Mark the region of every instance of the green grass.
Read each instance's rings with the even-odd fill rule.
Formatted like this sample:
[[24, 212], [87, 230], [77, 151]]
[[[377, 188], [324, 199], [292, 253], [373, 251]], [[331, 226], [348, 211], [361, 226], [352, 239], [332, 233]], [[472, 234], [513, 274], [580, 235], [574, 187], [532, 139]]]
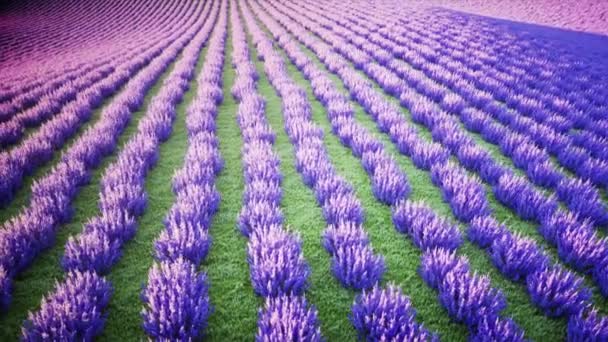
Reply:
[[[254, 294], [249, 277], [249, 267], [246, 259], [247, 240], [235, 227], [244, 187], [241, 158], [242, 138], [236, 120], [237, 104], [229, 93], [236, 76], [231, 64], [232, 40], [229, 31], [223, 75], [224, 102], [218, 108], [217, 133], [225, 166], [215, 182], [221, 196], [220, 210], [214, 218], [210, 231], [213, 241], [208, 258], [199, 269], [206, 272], [210, 282], [210, 298], [214, 307], [205, 338], [212, 341], [251, 341], [257, 330], [257, 313], [264, 301]], [[306, 293], [307, 300], [317, 308], [323, 335], [330, 341], [353, 341], [358, 336], [347, 318], [357, 292], [343, 288], [330, 272], [330, 256], [322, 246], [322, 234], [326, 227], [322, 212], [311, 189], [305, 185], [295, 167], [294, 149], [285, 131], [280, 98], [265, 76], [263, 67], [250, 40], [250, 50], [259, 74], [258, 91], [267, 101], [266, 112], [268, 120], [276, 134], [275, 150], [281, 161], [281, 171], [284, 177], [282, 208], [287, 229], [299, 235], [302, 239], [304, 256], [311, 268], [310, 287]], [[351, 183], [365, 210], [366, 216], [365, 228], [375, 251], [384, 256], [387, 268], [383, 283], [395, 282], [410, 297], [418, 314], [417, 319], [430, 330], [438, 333], [444, 341], [465, 341], [468, 330], [461, 324], [453, 323], [437, 300], [437, 293], [428, 287], [417, 273], [421, 253], [406, 237], [395, 230], [391, 220], [390, 208], [378, 202], [373, 195], [369, 178], [359, 162], [331, 131], [325, 108], [313, 96], [310, 84], [281, 51], [287, 63], [290, 76], [305, 90], [312, 107], [312, 120], [323, 129], [325, 147], [337, 173]], [[187, 144], [184, 112], [198, 88], [193, 80], [190, 89], [177, 109], [177, 117], [171, 137], [161, 146], [158, 164], [149, 172], [145, 184], [149, 199], [148, 208], [140, 219], [136, 237], [125, 245], [123, 257], [107, 277], [115, 288], [109, 307], [106, 327], [99, 341], [138, 341], [146, 338], [141, 327], [141, 287], [153, 262], [153, 242], [163, 228], [162, 220], [175, 199], [170, 185], [174, 172], [182, 166]], [[54, 246], [40, 255], [33, 265], [15, 279], [12, 305], [7, 313], [0, 315], [0, 340], [16, 340], [28, 311], [38, 309], [41, 297], [52, 290], [55, 280], [63, 277], [60, 260], [68, 237], [81, 231], [83, 223], [99, 212], [97, 206], [99, 182], [104, 170], [117, 157], [115, 152], [93, 171], [91, 183], [83, 187], [74, 201], [75, 217], [60, 229]], [[493, 286], [504, 291], [509, 305], [505, 313], [525, 329], [527, 337], [540, 341], [555, 341], [564, 339], [566, 320], [548, 319], [531, 304], [524, 286], [508, 281], [495, 268], [484, 251], [466, 241], [459, 253], [468, 257], [473, 270], [490, 276]], [[354, 100], [355, 119], [384, 144], [387, 151], [407, 175], [412, 187], [411, 199], [428, 203], [438, 214], [454, 219], [449, 207], [442, 199], [440, 190], [431, 183], [429, 173], [416, 168], [410, 159], [400, 154], [387, 135], [380, 132], [373, 121]], [[546, 244], [532, 223], [518, 219], [512, 211], [498, 203], [487, 186], [487, 194], [496, 217], [507, 223], [508, 227], [538, 241], [555, 259], [555, 249]], [[25, 179], [25, 184], [9, 207], [0, 211], [0, 217], [4, 222], [28, 202], [32, 182], [47, 173], [59, 160], [60, 152], [55, 152], [54, 158]], [[152, 97], [158, 92], [164, 78], [173, 68], [172, 64], [145, 98], [144, 106], [133, 114], [132, 120], [119, 139], [119, 148], [132, 136]], [[501, 154], [496, 146], [487, 143], [473, 133], [476, 142], [488, 149], [503, 164], [513, 168], [512, 162]], [[66, 143], [66, 148], [89, 126], [97, 122], [109, 98], [74, 137]], [[408, 112], [403, 109], [403, 114], [419, 131], [421, 136], [430, 141], [430, 132], [423, 126], [413, 123]], [[608, 311], [608, 303], [595, 292], [596, 305], [604, 312]], [[300, 44], [300, 48], [323, 70], [328, 72], [313, 53]], [[336, 75], [328, 74], [341, 92], [348, 94], [343, 84]], [[201, 69], [205, 53], [204, 49], [196, 66], [197, 74]], [[397, 104], [397, 100], [385, 94], [387, 100]]]
[[[284, 195], [282, 207], [288, 229], [299, 233], [302, 239], [304, 256], [311, 268], [310, 288], [307, 292], [308, 301], [318, 308], [322, 333], [330, 340], [352, 340], [357, 337], [348, 320], [348, 314], [354, 298], [354, 292], [343, 288], [330, 272], [330, 256], [321, 246], [322, 233], [325, 229], [325, 222], [322, 216], [322, 210], [317, 204], [312, 190], [306, 187], [295, 167], [295, 152], [284, 129], [284, 121], [280, 99], [264, 74], [263, 65], [256, 57], [255, 62], [260, 79], [258, 83], [259, 92], [267, 101], [266, 112], [268, 120], [276, 135], [276, 151], [281, 161], [281, 169], [284, 179], [282, 186]], [[254, 58], [258, 55], [251, 44], [250, 49]]]
[[158, 163], [151, 169], [146, 178], [145, 185], [148, 198], [148, 208], [138, 220], [138, 229], [135, 238], [124, 245], [122, 257], [112, 270], [107, 278], [114, 285], [114, 292], [107, 309], [108, 317], [105, 330], [99, 340], [111, 341], [126, 340], [141, 340], [146, 337], [141, 328], [142, 321], [140, 314], [142, 307], [140, 296], [142, 285], [147, 282], [148, 271], [153, 263], [154, 241], [164, 228], [163, 220], [174, 201], [174, 194], [171, 189], [172, 176], [182, 165], [187, 146], [187, 131], [185, 125], [186, 109], [195, 95], [198, 88], [196, 77], [202, 68], [204, 58], [207, 48], [205, 47], [201, 52], [195, 68], [195, 77], [189, 82], [190, 88], [185, 94], [181, 102], [176, 108], [176, 117], [170, 139], [160, 145]]
[[216, 310], [209, 320], [208, 340], [244, 341], [251, 340], [257, 330], [257, 310], [262, 302], [254, 294], [249, 278], [249, 269], [246, 259], [246, 238], [242, 236], [236, 227], [236, 219], [241, 207], [241, 199], [244, 186], [240, 151], [242, 144], [240, 130], [236, 122], [237, 104], [229, 93], [236, 75], [231, 65], [232, 51], [232, 41], [230, 33], [226, 45], [227, 52], [225, 58], [223, 76], [224, 102], [219, 109], [217, 120], [217, 133], [220, 143], [220, 152], [225, 162], [224, 169], [215, 182], [221, 197], [221, 203], [210, 230], [213, 242], [206, 264], [206, 267], [210, 282], [210, 298]]

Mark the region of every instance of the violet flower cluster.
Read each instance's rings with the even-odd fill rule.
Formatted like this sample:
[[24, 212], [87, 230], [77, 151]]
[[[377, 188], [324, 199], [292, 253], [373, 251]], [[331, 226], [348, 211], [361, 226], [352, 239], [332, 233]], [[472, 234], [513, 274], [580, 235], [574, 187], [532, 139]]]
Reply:
[[[183, 38], [176, 42], [172, 49], [166, 51], [165, 68], [183, 49], [183, 54], [151, 102], [144, 117], [139, 122], [136, 133], [129, 140], [117, 156], [117, 160], [108, 167], [102, 176], [99, 206], [102, 213], [84, 225], [82, 233], [68, 239], [61, 263], [66, 273], [65, 279], [56, 286], [55, 291], [44, 298], [40, 309], [30, 314], [23, 327], [22, 336], [23, 340], [36, 340], [41, 336], [52, 339], [90, 339], [101, 332], [104, 324], [103, 310], [108, 305], [111, 285], [103, 276], [120, 258], [123, 245], [135, 235], [136, 219], [144, 212], [147, 201], [144, 186], [146, 174], [156, 163], [159, 145], [167, 139], [171, 131], [177, 105], [181, 100], [190, 79], [200, 52], [212, 29], [214, 20], [205, 20], [199, 17]], [[215, 3], [205, 7], [213, 16], [217, 15], [219, 5]], [[185, 276], [188, 272], [187, 268], [177, 266], [169, 270]], [[205, 290], [193, 285], [190, 289], [193, 295]], [[63, 295], [64, 291], [77, 294], [73, 296]]]
[[[472, 335], [482, 339], [501, 334], [508, 336], [514, 340], [523, 340], [523, 333], [519, 327], [509, 319], [502, 318], [500, 314], [506, 307], [506, 301], [503, 294], [491, 286], [488, 276], [480, 276], [470, 270], [468, 261], [465, 257], [456, 255], [456, 251], [460, 245], [462, 240], [459, 230], [444, 219], [436, 215], [431, 208], [422, 203], [402, 201], [393, 208], [393, 219], [396, 229], [411, 237], [414, 242], [423, 252], [420, 269], [420, 274], [426, 283], [439, 292], [439, 301], [453, 319], [466, 325], [470, 330]], [[496, 322], [496, 324], [484, 325], [485, 322]], [[509, 329], [502, 329], [507, 325]]]
[[197, 92], [186, 112], [186, 125], [188, 132], [188, 146], [183, 167], [177, 171], [173, 179], [173, 188], [176, 199], [165, 219], [165, 228], [155, 242], [155, 256], [158, 262], [153, 265], [149, 272], [148, 281], [142, 292], [142, 300], [145, 305], [142, 314], [144, 331], [152, 338], [158, 340], [191, 340], [201, 336], [207, 325], [208, 318], [212, 311], [208, 291], [208, 283], [205, 273], [198, 274], [197, 269], [207, 255], [211, 242], [209, 231], [212, 218], [219, 208], [220, 195], [215, 187], [215, 176], [222, 170], [223, 162], [218, 149], [219, 143], [216, 136], [215, 123], [217, 108], [223, 99], [221, 92], [225, 44], [227, 29], [227, 2], [223, 1], [208, 47], [201, 72], [197, 77]]
[[426, 330], [423, 325], [415, 322], [416, 312], [408, 297], [404, 296], [399, 288], [390, 283], [385, 289], [381, 289], [376, 285], [371, 289], [363, 291], [355, 300], [350, 317], [351, 321], [361, 337], [369, 341], [438, 341], [437, 336], [433, 335]]

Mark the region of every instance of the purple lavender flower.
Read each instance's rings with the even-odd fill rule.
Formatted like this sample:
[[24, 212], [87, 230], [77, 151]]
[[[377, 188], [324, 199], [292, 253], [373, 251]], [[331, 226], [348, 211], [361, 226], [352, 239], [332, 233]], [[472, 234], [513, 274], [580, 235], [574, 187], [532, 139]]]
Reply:
[[353, 191], [352, 186], [342, 178], [334, 174], [319, 179], [316, 184], [314, 189], [317, 200], [320, 204], [325, 204], [326, 201], [334, 195], [341, 196], [345, 196]]
[[208, 228], [199, 223], [192, 223], [180, 222], [178, 226], [168, 225], [161, 233], [154, 245], [156, 259], [163, 261], [168, 260], [173, 261], [179, 258], [184, 258], [197, 265], [206, 258], [211, 243], [211, 239], [207, 232]]
[[399, 201], [407, 198], [411, 190], [406, 176], [399, 168], [393, 160], [389, 160], [393, 162], [377, 165], [374, 171], [372, 179], [372, 188], [374, 196], [379, 200], [385, 204], [392, 205]]
[[585, 309], [570, 317], [568, 321], [567, 337], [568, 341], [604, 341], [608, 340], [608, 318], [599, 316], [601, 315], [594, 309]]
[[290, 294], [301, 295], [308, 286], [307, 280], [310, 270], [302, 255], [300, 239], [288, 233], [279, 226], [272, 226], [262, 231], [256, 230], [251, 234], [248, 246], [248, 260], [250, 267], [250, 276], [255, 292], [264, 297]]
[[547, 198], [539, 191], [534, 188], [522, 178], [511, 174], [502, 176], [494, 187], [494, 192], [497, 199], [515, 211], [518, 215], [524, 219], [529, 220], [533, 219], [537, 221], [542, 222], [544, 218], [550, 217], [557, 209], [557, 203], [554, 197]]
[[255, 202], [243, 207], [238, 219], [238, 225], [240, 230], [243, 235], [248, 236], [257, 228], [266, 227], [283, 224], [283, 215], [279, 207], [274, 202], [261, 201], [263, 202]]
[[443, 280], [439, 285], [439, 301], [447, 310], [449, 315], [457, 321], [462, 322], [469, 327], [474, 327], [481, 323], [483, 318], [490, 319], [496, 318], [506, 307], [506, 300], [501, 292], [491, 287], [490, 280], [487, 276], [479, 276], [475, 274], [467, 273], [448, 272]]
[[12, 280], [9, 276], [8, 272], [4, 268], [4, 266], [0, 265], [0, 311], [3, 312], [9, 307], [11, 300], [12, 284]]
[[580, 224], [587, 225], [586, 221], [579, 221], [578, 217], [573, 213], [564, 211], [559, 209], [549, 217], [542, 221], [538, 229], [540, 233], [549, 243], [553, 244], [557, 244], [558, 235], [562, 232], [571, 229], [576, 229]]
[[424, 170], [429, 170], [433, 164], [434, 165], [446, 162], [449, 158], [450, 154], [448, 150], [441, 145], [434, 142], [430, 143], [419, 142], [415, 145], [414, 145], [411, 152], [411, 156], [412, 160], [416, 167], [420, 168]]
[[431, 177], [433, 182], [441, 188], [444, 199], [449, 203], [453, 213], [461, 221], [468, 222], [478, 216], [487, 216], [490, 212], [489, 203], [485, 195], [485, 192], [479, 180], [466, 174], [465, 170], [450, 162], [434, 165], [431, 169]]
[[477, 133], [481, 131], [484, 127], [488, 125], [488, 121], [490, 121], [484, 113], [472, 107], [467, 107], [461, 111], [460, 117], [464, 124], [467, 129]]
[[493, 144], [498, 144], [502, 142], [507, 134], [508, 130], [503, 126], [496, 122], [492, 122], [492, 123], [484, 125], [481, 131], [482, 137], [489, 142]]
[[203, 185], [193, 184], [182, 188], [180, 192], [177, 193], [176, 203], [180, 203], [175, 207], [183, 208], [182, 204], [189, 207], [191, 206], [196, 208], [196, 210], [201, 214], [193, 216], [202, 219], [197, 222], [204, 222], [207, 215], [215, 214], [219, 208], [220, 196], [219, 192], [216, 189], [214, 184], [207, 184]]
[[595, 230], [587, 222], [583, 222], [576, 225], [569, 225], [558, 231], [556, 237], [558, 254], [564, 262], [571, 265], [576, 269], [584, 272], [589, 270], [600, 262], [604, 258], [608, 257], [608, 241], [604, 238], [600, 238]]
[[479, 174], [480, 178], [492, 185], [496, 186], [502, 176], [510, 174], [511, 172], [510, 170], [493, 160], [486, 160], [480, 167]]
[[314, 306], [309, 307], [304, 297], [300, 296], [280, 296], [275, 298], [267, 298], [265, 302], [264, 308], [259, 311], [258, 316], [258, 330], [255, 338], [256, 342], [279, 341], [303, 341], [318, 342], [323, 341], [317, 316], [317, 312]]
[[100, 274], [107, 272], [121, 257], [121, 249], [123, 241], [116, 239], [111, 239], [102, 231], [97, 230], [81, 234], [76, 237], [70, 237], [65, 247], [65, 253], [61, 261], [62, 266], [65, 271], [76, 270], [84, 271], [93, 270]]
[[[515, 133], [508, 134], [504, 140], [500, 142], [500, 148], [504, 154], [510, 157], [514, 154], [517, 149], [522, 147], [529, 146], [530, 149], [534, 147], [526, 144], [526, 139], [523, 135], [513, 132]], [[519, 153], [525, 155], [528, 150], [524, 149]], [[503, 127], [505, 126], [500, 126]]]
[[84, 225], [83, 234], [93, 233], [94, 232], [102, 232], [111, 240], [115, 240], [126, 241], [131, 239], [134, 237], [136, 230], [136, 222], [134, 217], [125, 210], [112, 210], [104, 212], [100, 215], [92, 218]]
[[7, 146], [16, 143], [21, 138], [23, 134], [25, 129], [24, 125], [16, 120], [11, 120], [9, 121], [0, 123], [0, 146], [6, 147]]
[[245, 187], [245, 191], [243, 197], [243, 203], [259, 202], [263, 201], [280, 203], [282, 196], [282, 191], [279, 183], [273, 182], [269, 182], [261, 180], [254, 180], [254, 181], [247, 183]]
[[414, 149], [418, 144], [417, 142], [419, 138], [415, 129], [405, 123], [399, 123], [391, 127], [390, 130], [391, 141], [396, 145], [399, 152], [410, 157], [413, 153]]
[[476, 217], [469, 222], [469, 226], [467, 230], [467, 236], [470, 241], [482, 248], [487, 248], [491, 246], [493, 241], [497, 239], [507, 231], [506, 227], [498, 222], [491, 216], [479, 216], [481, 217]]
[[27, 267], [33, 260], [38, 253], [52, 245], [54, 241], [53, 237], [56, 227], [51, 217], [41, 210], [35, 207], [10, 220], [0, 231], [0, 263], [9, 274], [14, 274]]
[[455, 93], [449, 91], [443, 98], [441, 104], [443, 108], [452, 114], [458, 114], [466, 107], [466, 103], [464, 99]]
[[409, 200], [405, 200], [398, 203], [392, 207], [392, 219], [398, 231], [405, 234], [410, 234], [414, 230], [414, 226], [423, 225], [427, 224], [434, 220], [436, 216], [432, 209], [422, 202], [414, 202]]
[[499, 271], [508, 278], [514, 281], [518, 281], [525, 280], [528, 275], [547, 266], [550, 263], [548, 258], [531, 239], [524, 238], [517, 234], [511, 234], [504, 232], [500, 238], [494, 240], [491, 246], [491, 257], [492, 261]]
[[[535, 144], [528, 142], [523, 142], [523, 140], [520, 144], [514, 147], [512, 153], [512, 158], [514, 165], [520, 168], [528, 168], [529, 165], [534, 164], [540, 164], [545, 163], [549, 160], [546, 151], [539, 149]], [[520, 143], [517, 140], [516, 143]]]
[[600, 289], [601, 294], [605, 297], [608, 297], [608, 258], [604, 258], [594, 267], [592, 273], [593, 277]]
[[424, 252], [421, 258], [421, 265], [419, 269], [419, 273], [428, 286], [434, 289], [438, 289], [448, 273], [452, 272], [461, 273], [465, 273], [469, 272], [469, 267], [468, 260], [464, 257], [456, 255], [456, 251], [442, 248], [435, 248], [437, 249], [428, 250]]
[[400, 201], [393, 209], [392, 219], [395, 226], [400, 232], [410, 235], [415, 245], [424, 250], [438, 247], [449, 249], [457, 249], [462, 243], [462, 238], [459, 230], [457, 226], [450, 223], [445, 219], [435, 215], [434, 212], [423, 203], [415, 203], [408, 201]]
[[333, 172], [333, 168], [329, 162], [325, 152], [317, 148], [299, 148], [296, 153], [296, 162], [297, 160], [296, 168], [301, 173], [304, 183], [309, 186], [315, 186], [319, 179], [325, 177]]
[[504, 319], [495, 317], [497, 318], [483, 318], [476, 328], [472, 332], [469, 338], [470, 342], [525, 342], [524, 333], [520, 327], [511, 319]]
[[201, 185], [208, 184], [213, 178], [215, 173], [212, 167], [197, 163], [197, 167], [187, 165], [183, 168], [177, 171], [173, 177], [172, 185], [172, 189], [175, 194], [179, 192], [188, 185], [193, 184], [197, 184]]
[[113, 211], [122, 209], [126, 210], [131, 214], [135, 216], [140, 216], [145, 211], [147, 204], [147, 197], [144, 189], [143, 184], [133, 183], [115, 185], [111, 188], [107, 187], [102, 187], [100, 194], [99, 207], [102, 212], [109, 211]]
[[601, 195], [589, 181], [583, 181], [579, 179], [565, 179], [558, 184], [556, 191], [559, 199], [567, 204], [569, 209], [578, 214], [583, 218], [589, 218], [598, 225], [602, 226], [608, 224], [608, 211], [601, 198]]
[[357, 133], [353, 135], [351, 145], [350, 145], [353, 153], [356, 157], [361, 158], [364, 152], [373, 152], [378, 151], [383, 149], [383, 145], [379, 140], [374, 137], [366, 130], [362, 128]]
[[423, 325], [416, 322], [415, 319], [416, 313], [408, 297], [404, 296], [399, 288], [389, 283], [388, 288], [382, 289], [376, 284], [373, 288], [358, 295], [353, 305], [350, 320], [361, 338], [365, 338], [368, 341], [392, 340], [399, 341], [426, 341], [433, 340], [434, 336], [425, 329]]
[[198, 338], [206, 327], [208, 318], [212, 311], [209, 299], [207, 279], [205, 275], [197, 273], [196, 268], [190, 261], [179, 258], [178, 259], [154, 264], [150, 270], [147, 283], [142, 292], [141, 296], [145, 306], [141, 314], [144, 321], [143, 327], [147, 335], [155, 339], [182, 340], [194, 339]]
[[600, 186], [604, 186], [608, 185], [608, 161], [590, 158], [581, 164], [576, 171], [577, 175], [584, 179], [592, 181], [595, 185]]
[[556, 170], [551, 161], [546, 160], [541, 162], [533, 162], [527, 165], [526, 169], [526, 173], [532, 182], [543, 187], [552, 188], [556, 187], [558, 183], [562, 180], [564, 176], [560, 172]]
[[456, 151], [456, 155], [460, 161], [467, 169], [475, 171], [480, 171], [483, 164], [491, 160], [491, 156], [489, 152], [476, 144], [467, 144], [459, 147]]
[[391, 106], [387, 106], [377, 114], [377, 125], [379, 129], [382, 133], [390, 133], [391, 128], [402, 123], [404, 119], [399, 109]]
[[369, 241], [367, 234], [363, 228], [362, 225], [350, 222], [340, 222], [334, 225], [329, 225], [323, 234], [323, 244], [326, 250], [331, 254], [335, 254], [340, 247], [347, 248], [351, 246], [358, 246], [362, 247], [368, 245]]
[[387, 168], [387, 164], [394, 164], [395, 162], [383, 149], [378, 151], [372, 151], [363, 153], [361, 159], [361, 163], [364, 169], [368, 174], [373, 175], [377, 167], [381, 165]]
[[573, 146], [568, 146], [560, 152], [557, 157], [558, 161], [567, 168], [571, 170], [578, 170], [579, 166], [583, 164], [588, 157], [588, 156], [585, 150], [579, 147]]
[[364, 220], [364, 214], [363, 209], [359, 201], [353, 193], [345, 193], [343, 194], [337, 194], [328, 198], [323, 206], [323, 214], [326, 220], [330, 224], [335, 224], [348, 221], [361, 224]]
[[576, 313], [587, 305], [591, 297], [591, 291], [583, 285], [583, 280], [572, 273], [558, 266], [554, 266], [540, 270], [529, 275], [527, 279], [527, 288], [533, 303], [544, 311], [547, 316], [554, 317], [568, 316]]
[[94, 272], [71, 271], [66, 276], [65, 280], [60, 283], [56, 283], [54, 291], [48, 296], [43, 298], [40, 310], [35, 313], [30, 312], [22, 330], [22, 339], [29, 341], [39, 341], [46, 338], [54, 340], [91, 340], [102, 331], [105, 321], [105, 315], [101, 312], [108, 304], [112, 291], [110, 283]]
[[358, 290], [369, 288], [381, 280], [386, 268], [383, 257], [375, 254], [369, 245], [352, 245], [348, 246], [340, 246], [335, 252], [332, 257], [332, 263], [331, 268], [333, 273], [343, 286], [352, 288]]

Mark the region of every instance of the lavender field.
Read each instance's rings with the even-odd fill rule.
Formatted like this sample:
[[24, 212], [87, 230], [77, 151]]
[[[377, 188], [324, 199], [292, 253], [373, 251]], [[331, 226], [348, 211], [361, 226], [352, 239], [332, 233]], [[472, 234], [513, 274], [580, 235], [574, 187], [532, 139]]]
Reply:
[[0, 341], [201, 341], [608, 341], [608, 3], [589, 1], [433, 1], [162, 0], [15, 0], [0, 4]]

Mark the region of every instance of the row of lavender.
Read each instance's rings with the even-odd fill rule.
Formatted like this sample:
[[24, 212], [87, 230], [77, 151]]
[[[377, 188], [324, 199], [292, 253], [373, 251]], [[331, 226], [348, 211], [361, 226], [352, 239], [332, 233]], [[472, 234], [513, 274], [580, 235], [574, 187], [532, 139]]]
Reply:
[[[101, 163], [102, 159], [115, 149], [118, 138], [128, 123], [132, 113], [141, 107], [145, 95], [162, 73], [175, 58], [194, 34], [192, 30], [200, 27], [199, 15], [210, 12], [199, 6], [191, 9], [183, 19], [185, 24], [195, 25], [189, 30], [177, 30], [166, 42], [166, 49], [145, 68], [128, 82], [123, 91], [104, 110], [100, 120], [80, 137], [71, 148], [65, 151], [59, 164], [47, 175], [34, 184], [30, 204], [15, 217], [5, 223], [0, 233], [0, 267], [3, 271], [2, 287], [2, 308], [6, 309], [10, 301], [11, 279], [30, 265], [43, 250], [53, 245], [56, 232], [62, 225], [70, 220], [72, 211], [71, 202], [81, 186], [88, 183], [91, 171]], [[90, 221], [92, 227], [99, 226], [118, 227], [115, 221], [123, 219], [123, 224], [128, 224], [131, 220], [123, 215], [101, 215], [98, 219]], [[124, 206], [119, 195], [112, 194], [110, 190], [100, 203], [101, 210]], [[124, 187], [116, 191], [133, 193], [134, 189]]]
[[202, 335], [212, 310], [208, 293], [208, 282], [205, 273], [197, 274], [197, 268], [207, 256], [211, 242], [209, 231], [212, 218], [219, 208], [220, 195], [215, 187], [215, 177], [223, 168], [223, 161], [219, 153], [215, 125], [217, 106], [223, 101], [222, 84], [222, 76], [227, 26], [227, 1], [222, 1], [219, 17], [205, 55], [204, 64], [197, 78], [198, 87], [195, 96], [187, 110], [186, 123], [188, 134], [188, 146], [183, 167], [173, 177], [173, 189], [176, 196], [176, 200], [165, 219], [165, 228], [155, 243], [155, 256], [158, 261], [149, 271], [148, 282], [142, 293], [145, 308], [142, 314], [144, 322], [143, 328], [151, 338], [158, 340], [186, 340], [195, 339]]
[[[558, 209], [554, 198], [545, 196], [522, 178], [513, 175], [510, 170], [497, 163], [488, 152], [482, 149], [456, 124], [432, 102], [429, 92], [421, 89], [422, 96], [411, 90], [401, 92], [400, 98], [403, 105], [411, 110], [413, 119], [429, 128], [434, 139], [444, 144], [451, 153], [460, 160], [463, 165], [473, 171], [478, 172], [482, 179], [493, 185], [497, 199], [514, 210], [522, 218], [528, 220], [532, 219], [541, 224], [539, 230], [546, 240], [557, 247], [558, 254], [562, 260], [581, 272], [592, 273], [603, 294], [606, 294], [606, 282], [608, 258], [608, 243], [594, 232], [590, 221], [581, 219]], [[557, 192], [569, 198], [570, 210], [588, 220], [595, 214], [600, 217], [605, 215], [604, 205], [598, 193], [587, 187], [579, 181], [572, 180], [559, 187]], [[369, 72], [370, 67], [365, 68], [366, 73], [380, 83], [385, 90], [391, 90], [383, 80], [383, 75], [395, 76], [388, 71], [376, 65], [375, 72]], [[441, 106], [448, 111], [449, 106]]]
[[[259, 56], [264, 62], [264, 69], [267, 77], [281, 99], [286, 132], [294, 148], [296, 167], [306, 185], [313, 189], [328, 226], [324, 233], [324, 246], [332, 258], [331, 271], [343, 286], [364, 291], [356, 299], [352, 307], [351, 320], [361, 337], [371, 340], [391, 339], [426, 340], [433, 336], [423, 327], [415, 321], [415, 312], [408, 297], [404, 296], [398, 287], [391, 285], [384, 289], [378, 285], [385, 270], [383, 257], [374, 254], [364, 227], [364, 211], [350, 184], [338, 175], [324, 148], [323, 131], [312, 120], [311, 108], [305, 92], [290, 77], [283, 59], [273, 47], [272, 43], [258, 26], [248, 8], [242, 5], [244, 16]], [[322, 93], [324, 102], [332, 109], [336, 119], [341, 117], [343, 126], [355, 127], [352, 109], [346, 99], [334, 89], [330, 80], [325, 76], [302, 54], [297, 54], [297, 48], [284, 33], [274, 31], [282, 46], [287, 44], [289, 52], [296, 53], [297, 66], [308, 71], [306, 75], [313, 82], [316, 93]], [[399, 174], [395, 178], [396, 168], [394, 164], [392, 169], [377, 170], [377, 187], [379, 196], [390, 202], [397, 197], [407, 197], [410, 189], [405, 175]], [[357, 140], [357, 134], [350, 136], [359, 142], [359, 155], [373, 152], [367, 147], [373, 147], [364, 138]]]
[[165, 51], [150, 71], [160, 74], [183, 50], [183, 54], [163, 83], [159, 93], [155, 95], [146, 111], [146, 115], [139, 121], [137, 131], [128, 141], [117, 156], [117, 160], [106, 169], [101, 181], [99, 206], [101, 213], [85, 224], [81, 234], [70, 237], [65, 247], [65, 252], [61, 262], [66, 274], [64, 281], [57, 283], [53, 292], [43, 298], [40, 310], [30, 313], [23, 329], [23, 339], [35, 341], [45, 338], [90, 340], [102, 331], [105, 321], [104, 309], [108, 304], [112, 293], [111, 284], [104, 276], [120, 259], [122, 247], [135, 236], [138, 218], [146, 210], [147, 200], [145, 186], [146, 173], [157, 163], [159, 145], [169, 138], [176, 113], [175, 109], [186, 91], [193, 76], [193, 71], [201, 50], [212, 30], [219, 10], [219, 5], [206, 3], [206, 9], [209, 13], [209, 19], [205, 20], [206, 16], [198, 16], [191, 23], [186, 32]]
[[238, 103], [237, 118], [243, 139], [242, 155], [245, 186], [242, 209], [238, 219], [240, 230], [249, 240], [247, 246], [247, 258], [250, 269], [250, 278], [255, 293], [265, 298], [265, 306], [259, 311], [257, 341], [280, 341], [284, 340], [315, 341], [322, 340], [316, 309], [308, 306], [304, 294], [309, 284], [308, 280], [310, 269], [302, 253], [301, 241], [299, 237], [285, 230], [283, 224], [283, 216], [280, 206], [282, 198], [280, 160], [273, 150], [275, 135], [266, 118], [265, 100], [256, 92], [258, 75], [255, 66], [251, 61], [244, 28], [238, 13], [238, 7], [236, 1], [231, 1], [230, 12], [233, 43], [232, 63], [237, 75], [231, 93]]
[[[433, 170], [433, 181], [441, 187], [445, 197], [452, 207], [458, 218], [466, 222], [477, 216], [476, 223], [470, 227], [485, 228], [490, 221], [495, 229], [491, 233], [477, 229], [478, 233], [493, 241], [497, 241], [496, 248], [490, 249], [494, 255], [493, 259], [501, 271], [512, 278], [522, 279], [531, 274], [535, 275], [527, 280], [532, 299], [549, 314], [566, 314], [575, 315], [582, 309], [586, 309], [589, 291], [581, 287], [581, 279], [557, 266], [548, 268], [545, 255], [531, 241], [509, 233], [504, 227], [498, 226], [492, 218], [485, 218], [489, 214], [487, 201], [477, 181], [469, 177], [460, 169], [449, 163], [444, 163], [448, 155], [444, 147], [433, 145], [437, 151], [444, 151], [440, 153], [434, 153], [430, 147], [429, 152], [420, 154], [423, 158], [416, 158], [419, 149], [425, 147], [416, 147], [415, 134], [397, 111], [397, 115], [391, 115], [381, 108], [382, 98], [371, 94], [365, 80], [359, 79], [359, 82], [345, 80], [354, 98], [358, 99], [379, 123], [380, 129], [388, 133], [390, 126], [391, 136], [401, 151], [410, 156], [419, 167]], [[323, 51], [314, 39], [304, 43], [315, 51], [321, 58], [332, 62], [327, 63], [331, 71], [332, 65], [341, 77], [348, 73], [339, 67], [336, 56], [324, 59]], [[560, 291], [558, 283], [567, 288], [578, 299], [571, 302], [569, 296], [554, 296]], [[535, 257], [530, 269], [525, 269], [527, 258], [530, 254]], [[507, 249], [514, 243], [521, 247], [514, 251]], [[293, 20], [300, 20], [307, 15], [301, 12], [299, 18]], [[470, 202], [477, 203], [477, 206], [467, 207]], [[469, 235], [474, 235], [475, 230], [471, 229]], [[332, 37], [332, 43], [340, 40]], [[316, 32], [312, 24], [306, 23]], [[572, 324], [581, 322], [573, 319]], [[555, 276], [559, 281], [553, 284]], [[289, 8], [296, 13], [297, 9]], [[399, 130], [407, 134], [399, 134]], [[358, 78], [351, 76], [351, 80]]]

